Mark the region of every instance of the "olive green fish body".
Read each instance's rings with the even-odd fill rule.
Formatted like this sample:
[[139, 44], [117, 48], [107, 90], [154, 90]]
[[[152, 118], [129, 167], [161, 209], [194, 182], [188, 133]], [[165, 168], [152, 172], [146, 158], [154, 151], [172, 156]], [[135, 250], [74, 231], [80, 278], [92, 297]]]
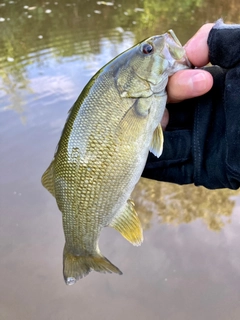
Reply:
[[121, 274], [121, 271], [102, 256], [98, 247], [98, 241], [102, 227], [112, 226], [134, 245], [140, 245], [143, 239], [141, 225], [134, 208], [133, 202], [129, 199], [134, 187], [138, 181], [145, 165], [149, 150], [159, 157], [161, 153], [163, 140], [160, 123], [165, 107], [167, 97], [165, 89], [168, 80], [168, 76], [181, 69], [186, 68], [187, 60], [183, 49], [170, 32], [161, 36], [155, 36], [144, 41], [120, 55], [100, 70], [88, 83], [71, 110], [56, 151], [54, 159], [42, 178], [43, 185], [55, 196], [59, 208], [62, 213], [63, 225], [66, 242], [64, 250], [64, 277], [67, 284], [73, 284], [78, 279], [86, 275], [93, 269], [100, 272], [113, 272]]

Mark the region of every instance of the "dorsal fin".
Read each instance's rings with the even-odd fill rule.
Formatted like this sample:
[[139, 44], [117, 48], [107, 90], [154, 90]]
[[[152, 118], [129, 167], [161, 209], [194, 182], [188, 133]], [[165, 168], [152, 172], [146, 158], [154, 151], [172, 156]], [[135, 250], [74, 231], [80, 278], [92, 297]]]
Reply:
[[54, 160], [53, 160], [47, 169], [44, 173], [42, 177], [41, 181], [44, 187], [55, 197], [54, 177], [54, 173], [53, 169], [54, 164]]
[[132, 200], [128, 200], [126, 206], [122, 212], [114, 217], [114, 218], [109, 225], [121, 233], [123, 237], [124, 237], [130, 242], [134, 245], [138, 246], [142, 244], [143, 238], [142, 229], [140, 221], [136, 212], [134, 208], [134, 204]]

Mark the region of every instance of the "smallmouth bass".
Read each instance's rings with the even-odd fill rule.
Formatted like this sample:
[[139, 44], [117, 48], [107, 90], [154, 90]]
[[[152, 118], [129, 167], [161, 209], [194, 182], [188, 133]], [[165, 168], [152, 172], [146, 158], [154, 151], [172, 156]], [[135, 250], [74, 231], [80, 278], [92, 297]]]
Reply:
[[110, 226], [119, 231], [128, 241], [137, 246], [141, 244], [143, 240], [141, 225], [130, 196], [143, 171], [149, 151], [159, 157], [162, 153], [163, 143], [162, 129], [160, 124], [165, 108], [167, 97], [166, 88], [168, 77], [177, 71], [191, 67], [189, 63], [184, 50], [174, 33], [171, 29], [166, 34], [154, 36], [143, 41], [119, 55], [98, 71], [87, 84], [71, 109], [65, 125], [52, 162], [42, 177], [42, 184], [56, 199], [58, 207], [62, 214], [63, 227], [66, 241], [63, 254], [63, 273], [66, 284], [70, 285], [86, 275], [92, 270], [96, 271], [123, 274], [120, 270], [102, 255], [98, 246], [98, 241], [102, 227]]

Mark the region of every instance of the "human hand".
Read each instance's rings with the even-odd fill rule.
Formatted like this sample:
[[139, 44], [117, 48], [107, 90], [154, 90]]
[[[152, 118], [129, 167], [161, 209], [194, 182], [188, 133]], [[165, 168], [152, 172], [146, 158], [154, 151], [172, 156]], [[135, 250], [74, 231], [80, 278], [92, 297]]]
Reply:
[[[188, 70], [182, 70], [174, 74], [169, 80], [167, 88], [168, 96], [168, 102], [171, 103], [179, 102], [183, 100], [199, 96], [204, 94], [210, 90], [213, 84], [213, 80], [212, 75], [208, 72], [203, 70], [195, 69], [190, 69]], [[213, 23], [209, 23], [202, 26], [192, 38], [186, 43], [185, 48], [187, 56], [190, 61], [194, 66], [199, 67], [205, 66], [209, 61], [209, 56], [208, 58], [209, 51], [207, 43], [208, 35], [214, 24]], [[168, 123], [169, 117], [167, 108], [161, 122], [164, 130]]]
[[210, 60], [213, 65], [202, 69], [188, 69], [175, 73], [170, 80], [168, 88], [169, 100], [167, 107], [169, 111], [169, 122], [165, 115], [165, 126], [168, 125], [164, 133], [164, 146], [162, 155], [159, 159], [150, 152], [142, 176], [146, 178], [180, 184], [188, 184], [193, 183], [197, 186], [201, 185], [209, 189], [226, 188], [235, 189], [240, 188], [240, 168], [239, 164], [240, 154], [240, 132], [239, 128], [240, 118], [239, 108], [240, 104], [240, 91], [239, 87], [240, 75], [240, 24], [226, 24], [220, 19], [214, 24], [205, 24], [185, 46], [187, 55], [191, 63], [198, 67], [205, 66]]

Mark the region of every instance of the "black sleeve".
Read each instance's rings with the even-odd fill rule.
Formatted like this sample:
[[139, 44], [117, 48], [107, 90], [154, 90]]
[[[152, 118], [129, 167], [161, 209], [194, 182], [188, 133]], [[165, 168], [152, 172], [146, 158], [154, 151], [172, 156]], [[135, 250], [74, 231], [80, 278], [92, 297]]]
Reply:
[[210, 189], [224, 188], [237, 189], [240, 185], [240, 25], [225, 25], [220, 19], [210, 32], [208, 41], [211, 63], [215, 65], [204, 69], [211, 73], [214, 80], [214, 84], [211, 90], [206, 94], [200, 97], [187, 100], [179, 104], [171, 104], [167, 105], [170, 117], [168, 126], [164, 134], [164, 147], [162, 156], [159, 159], [150, 153], [144, 170], [142, 176], [157, 180], [171, 182], [179, 184], [186, 184], [193, 183], [198, 186], [202, 185]]

